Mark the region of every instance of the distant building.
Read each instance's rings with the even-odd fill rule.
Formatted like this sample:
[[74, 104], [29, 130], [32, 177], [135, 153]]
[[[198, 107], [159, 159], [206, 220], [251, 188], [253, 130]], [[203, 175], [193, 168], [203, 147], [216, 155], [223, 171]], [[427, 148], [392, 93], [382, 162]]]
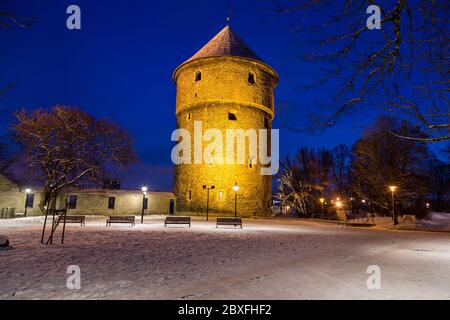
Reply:
[[[69, 207], [68, 214], [85, 215], [141, 215], [143, 204], [145, 208], [144, 215], [157, 214], [175, 214], [176, 198], [173, 193], [167, 192], [146, 192], [144, 200], [142, 191], [134, 190], [92, 189], [72, 189], [66, 190], [59, 195], [57, 203], [57, 208], [63, 208], [68, 200]], [[31, 187], [27, 190], [0, 174], [0, 214], [2, 214], [2, 218], [10, 218], [11, 211], [16, 216], [22, 216], [25, 212], [25, 206], [27, 206], [26, 211], [27, 216], [42, 215], [39, 205], [42, 195], [40, 187]]]
[[[198, 52], [174, 70], [173, 78], [177, 88], [176, 99], [176, 109], [177, 127], [187, 129], [194, 138], [194, 121], [202, 121], [203, 132], [210, 128], [220, 129], [225, 138], [226, 129], [268, 129], [269, 155], [270, 153], [270, 131], [274, 114], [274, 90], [278, 81], [278, 76], [275, 70], [260, 59], [239, 36], [234, 33], [229, 26], [226, 26]], [[231, 214], [234, 210], [234, 192], [232, 188], [235, 183], [239, 184], [238, 199], [238, 210], [240, 215], [250, 216], [270, 214], [272, 177], [260, 173], [261, 164], [248, 157], [248, 152], [245, 164], [220, 164], [216, 163], [190, 164], [175, 165], [174, 192], [177, 197], [178, 212], [206, 212], [207, 191], [204, 187], [215, 186], [210, 190], [209, 207], [211, 212]]]

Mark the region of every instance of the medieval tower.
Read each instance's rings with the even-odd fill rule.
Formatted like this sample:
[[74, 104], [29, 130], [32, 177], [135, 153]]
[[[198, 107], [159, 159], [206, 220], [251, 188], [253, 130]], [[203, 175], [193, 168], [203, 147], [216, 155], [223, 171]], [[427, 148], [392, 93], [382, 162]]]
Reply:
[[[275, 70], [261, 60], [237, 34], [227, 25], [212, 39], [192, 57], [178, 67], [173, 74], [173, 79], [176, 85], [176, 110], [177, 128], [183, 128], [190, 132], [192, 139], [191, 144], [194, 151], [194, 125], [201, 123], [203, 132], [210, 128], [219, 129], [225, 138], [226, 129], [268, 129], [269, 155], [270, 153], [270, 131], [274, 114], [274, 90], [278, 81], [278, 76]], [[272, 177], [268, 175], [261, 175], [261, 162], [252, 160], [247, 149], [245, 163], [237, 164], [218, 163], [214, 162], [194, 164], [193, 154], [191, 164], [183, 164], [175, 165], [174, 192], [177, 197], [177, 211], [186, 213], [190, 212], [201, 213], [206, 211], [208, 189], [209, 187], [209, 211], [221, 214], [230, 214], [234, 212], [236, 199], [238, 216], [266, 215], [271, 204], [271, 189]], [[240, 187], [237, 191], [233, 190], [235, 183]]]

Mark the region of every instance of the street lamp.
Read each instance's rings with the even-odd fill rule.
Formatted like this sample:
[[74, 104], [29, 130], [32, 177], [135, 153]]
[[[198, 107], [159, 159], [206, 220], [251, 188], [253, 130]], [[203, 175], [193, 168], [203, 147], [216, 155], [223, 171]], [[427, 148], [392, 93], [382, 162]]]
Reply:
[[237, 193], [239, 189], [239, 187], [237, 183], [237, 181], [233, 187], [233, 191], [235, 192], [235, 220], [237, 217]]
[[322, 208], [322, 218], [324, 215], [324, 203], [325, 199], [324, 198], [320, 198], [320, 200]]
[[143, 199], [142, 208], [141, 219], [141, 223], [143, 223], [144, 216], [145, 204], [146, 196], [145, 198], [146, 194], [147, 190], [148, 190], [147, 186], [142, 186], [141, 189], [143, 193]]
[[336, 201], [336, 206], [338, 209], [342, 207], [342, 203], [340, 201]]
[[395, 192], [397, 188], [397, 186], [389, 186], [390, 192], [391, 190], [392, 200], [392, 212], [393, 224], [396, 225], [398, 224], [397, 218], [395, 212]]
[[207, 191], [207, 197], [206, 214], [206, 219], [208, 222], [209, 212], [209, 192], [211, 189], [215, 189], [215, 186], [212, 185], [208, 187], [207, 185], [203, 185], [203, 189], [206, 189]]
[[31, 193], [31, 189], [30, 188], [26, 188], [25, 191], [26, 195], [25, 204], [25, 208], [24, 215], [26, 218], [28, 205], [29, 194]]

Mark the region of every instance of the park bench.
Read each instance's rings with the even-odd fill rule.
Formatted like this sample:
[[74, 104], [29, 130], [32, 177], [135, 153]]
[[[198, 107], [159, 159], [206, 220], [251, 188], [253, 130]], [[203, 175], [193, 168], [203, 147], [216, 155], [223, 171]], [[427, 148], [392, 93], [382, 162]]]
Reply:
[[[73, 215], [69, 215], [67, 216], [66, 217], [66, 223], [80, 223], [81, 227], [85, 225], [85, 216]], [[64, 216], [60, 216], [59, 215], [57, 223], [64, 223]]]
[[135, 216], [109, 216], [107, 220], [106, 221], [106, 226], [111, 226], [111, 223], [131, 223], [131, 227], [135, 225]]
[[242, 219], [240, 218], [231, 218], [225, 217], [227, 218], [217, 218], [216, 227], [216, 228], [220, 225], [227, 225], [240, 226], [242, 229]]
[[170, 216], [172, 217], [167, 217], [165, 218], [164, 227], [165, 227], [169, 224], [188, 224], [190, 228], [191, 224], [191, 217], [184, 217]]

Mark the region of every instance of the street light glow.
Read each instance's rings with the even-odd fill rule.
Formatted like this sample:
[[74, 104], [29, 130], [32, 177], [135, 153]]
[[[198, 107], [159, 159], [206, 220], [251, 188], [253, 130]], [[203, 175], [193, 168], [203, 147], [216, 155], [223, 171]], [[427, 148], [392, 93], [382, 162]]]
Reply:
[[31, 189], [30, 188], [26, 188], [25, 191], [25, 193], [29, 194], [30, 192], [31, 194]]
[[320, 198], [320, 202], [323, 203], [324, 203], [324, 198]]
[[233, 186], [233, 189], [236, 193], [239, 189], [239, 185], [238, 187], [237, 183]]
[[395, 192], [395, 191], [397, 188], [397, 186], [389, 186], [389, 188], [391, 192]]
[[141, 188], [142, 192], [145, 192], [143, 193], [147, 192], [148, 188], [147, 186], [142, 186]]
[[336, 207], [339, 208], [343, 207], [342, 206], [342, 203], [339, 201], [336, 202]]

